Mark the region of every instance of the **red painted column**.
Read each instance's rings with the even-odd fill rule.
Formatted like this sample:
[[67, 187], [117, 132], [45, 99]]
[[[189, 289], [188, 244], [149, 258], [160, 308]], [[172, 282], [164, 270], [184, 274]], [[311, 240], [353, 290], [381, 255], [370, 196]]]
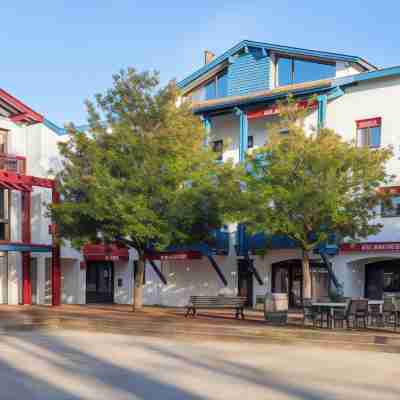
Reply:
[[[57, 232], [57, 227], [53, 224], [52, 235], [53, 239], [52, 254], [52, 303], [53, 306], [59, 306], [61, 303], [61, 268], [60, 251], [60, 247], [59, 240]], [[60, 199], [59, 193], [53, 187], [52, 194], [52, 203], [59, 203]]]
[[30, 252], [23, 252], [22, 255], [22, 268], [23, 290], [23, 304], [26, 305], [31, 305], [32, 303], [32, 288], [31, 283], [30, 262]]
[[[21, 196], [22, 220], [22, 243], [31, 243], [31, 193], [23, 191]], [[28, 305], [32, 304], [32, 295], [31, 276], [31, 272], [30, 268], [31, 261], [30, 252], [22, 252], [22, 273], [23, 289], [22, 291], [23, 297], [22, 301], [24, 305]]]

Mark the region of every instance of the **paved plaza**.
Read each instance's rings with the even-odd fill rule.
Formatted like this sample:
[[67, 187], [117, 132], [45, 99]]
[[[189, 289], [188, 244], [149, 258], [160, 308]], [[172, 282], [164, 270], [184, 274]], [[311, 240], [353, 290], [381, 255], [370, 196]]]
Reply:
[[46, 332], [7, 333], [0, 336], [0, 381], [1, 399], [54, 399], [91, 399], [95, 400], [108, 399], [118, 400], [127, 399], [183, 399], [194, 400], [217, 399], [312, 399], [372, 399], [400, 399], [400, 383], [399, 378], [400, 358], [398, 354], [352, 350], [325, 349], [320, 346], [266, 344], [243, 342], [239, 343], [220, 340], [200, 341], [102, 333], [58, 330]]

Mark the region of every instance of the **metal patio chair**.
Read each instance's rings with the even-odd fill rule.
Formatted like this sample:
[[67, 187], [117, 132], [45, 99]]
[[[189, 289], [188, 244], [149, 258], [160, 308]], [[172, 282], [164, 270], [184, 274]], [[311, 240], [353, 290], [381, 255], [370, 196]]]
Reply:
[[348, 329], [352, 326], [353, 328], [360, 327], [360, 321], [363, 327], [367, 329], [368, 317], [368, 300], [364, 299], [351, 299], [345, 309], [334, 310], [333, 317], [333, 324], [335, 328], [339, 324], [343, 329], [345, 321]]
[[370, 304], [369, 307], [369, 324], [372, 326], [382, 326], [383, 324], [383, 315], [381, 311], [381, 306], [378, 304]]
[[394, 300], [395, 310], [395, 328], [396, 330], [399, 326], [400, 328], [400, 297], [396, 297]]
[[392, 297], [384, 297], [383, 310], [383, 322], [385, 326], [392, 326], [396, 327], [397, 317], [395, 301], [396, 300]]
[[312, 305], [312, 300], [310, 299], [304, 299], [303, 302], [303, 325], [304, 327], [307, 321], [307, 320], [311, 321], [315, 328], [318, 324], [321, 328], [323, 324], [323, 315], [319, 307], [315, 306]]

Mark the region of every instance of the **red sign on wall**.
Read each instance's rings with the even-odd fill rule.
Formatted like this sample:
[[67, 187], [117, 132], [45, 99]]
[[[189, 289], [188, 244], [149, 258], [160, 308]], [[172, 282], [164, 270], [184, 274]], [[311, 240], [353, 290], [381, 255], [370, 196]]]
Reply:
[[369, 242], [367, 243], [341, 244], [340, 251], [345, 252], [400, 252], [400, 242]]
[[[279, 106], [275, 104], [269, 107], [248, 112], [247, 117], [249, 120], [254, 119], [272, 116], [280, 114], [279, 113]], [[317, 106], [317, 102], [312, 102], [312, 103], [307, 100], [303, 100], [296, 103], [298, 109], [304, 108], [303, 109], [308, 107], [314, 110]]]
[[83, 253], [86, 261], [116, 261], [121, 260], [125, 261], [129, 260], [129, 252], [127, 248], [122, 247], [118, 247], [114, 245], [92, 244], [88, 244], [83, 247]]
[[178, 252], [161, 252], [149, 254], [146, 254], [146, 259], [153, 260], [160, 260], [164, 261], [171, 260], [183, 260], [200, 259], [202, 258], [202, 254], [200, 252], [196, 251], [180, 251]]
[[367, 119], [359, 120], [356, 121], [357, 127], [359, 129], [372, 128], [381, 126], [381, 117], [374, 117], [376, 118], [371, 118]]

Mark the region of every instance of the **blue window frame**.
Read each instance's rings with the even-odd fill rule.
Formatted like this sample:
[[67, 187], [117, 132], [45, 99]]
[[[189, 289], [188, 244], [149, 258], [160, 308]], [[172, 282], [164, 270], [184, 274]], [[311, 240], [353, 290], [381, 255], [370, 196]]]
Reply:
[[210, 81], [205, 85], [205, 96], [206, 100], [207, 100], [228, 96], [228, 76], [226, 70], [216, 76]]
[[364, 120], [356, 121], [357, 127], [357, 135], [356, 142], [357, 140], [357, 145], [361, 147], [378, 148], [381, 146], [381, 118], [379, 117], [377, 118], [373, 118]]
[[281, 86], [323, 79], [336, 76], [336, 68], [334, 64], [330, 63], [324, 63], [288, 57], [279, 57], [277, 63], [277, 74], [278, 76], [277, 85]]
[[217, 91], [216, 95], [219, 99], [219, 97], [224, 97], [228, 95], [228, 78], [227, 71], [225, 71], [223, 72], [217, 76]]
[[381, 211], [381, 216], [384, 217], [399, 217], [400, 215], [400, 196], [394, 196], [390, 198], [390, 206], [386, 206], [385, 204], [382, 204]]
[[216, 98], [216, 81], [214, 80], [210, 82], [205, 86], [206, 101], [207, 100], [208, 100]]

